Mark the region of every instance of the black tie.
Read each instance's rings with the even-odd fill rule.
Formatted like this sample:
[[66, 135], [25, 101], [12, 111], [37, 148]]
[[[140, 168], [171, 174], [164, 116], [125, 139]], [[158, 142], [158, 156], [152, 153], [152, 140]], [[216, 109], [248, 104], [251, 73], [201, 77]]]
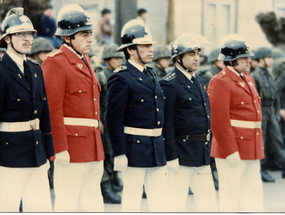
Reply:
[[81, 58], [83, 62], [84, 62], [88, 69], [89, 71], [89, 68], [86, 61], [85, 60], [83, 56], [82, 58]]
[[27, 61], [24, 60], [24, 75], [26, 79], [29, 84], [30, 88], [31, 86], [31, 78], [29, 66], [27, 62]]
[[191, 79], [192, 81], [195, 85], [200, 92], [200, 88], [197, 80], [194, 75], [193, 77], [192, 75]]
[[152, 80], [150, 81], [153, 81], [153, 77], [150, 73], [146, 68], [144, 68], [143, 73], [148, 77]]

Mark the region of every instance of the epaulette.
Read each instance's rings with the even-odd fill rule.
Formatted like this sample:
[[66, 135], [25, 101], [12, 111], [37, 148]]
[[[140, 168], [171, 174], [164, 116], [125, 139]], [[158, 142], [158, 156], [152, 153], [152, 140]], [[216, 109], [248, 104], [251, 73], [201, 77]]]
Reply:
[[58, 49], [57, 49], [53, 51], [46, 56], [50, 57], [54, 57], [54, 56], [59, 54], [63, 52], [62, 51]]
[[164, 80], [169, 81], [177, 77], [176, 74], [177, 73], [172, 73], [168, 74], [168, 75], [164, 77]]
[[114, 73], [116, 73], [127, 69], [127, 66], [122, 66], [120, 67], [115, 70], [114, 69]]
[[39, 64], [36, 60], [30, 59], [32, 58], [27, 57], [27, 60], [34, 64], [41, 66], [40, 63]]

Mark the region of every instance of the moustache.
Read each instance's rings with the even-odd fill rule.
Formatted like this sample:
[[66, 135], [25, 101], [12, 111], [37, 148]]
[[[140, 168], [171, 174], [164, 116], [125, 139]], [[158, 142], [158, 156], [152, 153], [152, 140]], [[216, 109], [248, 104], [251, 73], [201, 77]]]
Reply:
[[23, 44], [24, 45], [29, 45], [27, 44], [32, 45], [32, 43], [28, 41]]

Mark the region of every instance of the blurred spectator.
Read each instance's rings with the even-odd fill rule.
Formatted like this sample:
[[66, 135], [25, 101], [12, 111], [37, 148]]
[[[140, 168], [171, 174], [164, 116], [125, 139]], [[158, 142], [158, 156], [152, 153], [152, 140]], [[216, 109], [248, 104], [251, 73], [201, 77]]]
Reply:
[[42, 37], [39, 37], [33, 41], [33, 44], [30, 53], [29, 52], [29, 57], [35, 60], [40, 64], [44, 63], [43, 62], [46, 58], [49, 53], [54, 50], [54, 48], [50, 42], [46, 39]]
[[4, 53], [5, 55], [6, 49], [5, 48], [1, 48], [0, 46], [0, 57], [3, 57]]
[[59, 48], [61, 45], [62, 40], [59, 38], [55, 36], [56, 26], [56, 22], [52, 17], [52, 8], [50, 5], [44, 12], [44, 13], [41, 18], [41, 23], [42, 27], [41, 32], [39, 35], [49, 40], [51, 44], [52, 44], [54, 48]]
[[113, 38], [113, 30], [110, 21], [111, 12], [110, 10], [105, 8], [101, 12], [101, 18], [98, 22], [98, 24], [96, 30], [96, 36], [98, 44], [100, 45], [104, 44], [109, 45], [109, 44], [114, 43]]
[[153, 55], [153, 60], [155, 63], [153, 67], [154, 72], [156, 73], [157, 77], [158, 80], [162, 79], [167, 73], [166, 70], [169, 66], [169, 60], [171, 56], [171, 53], [168, 47], [166, 46], [158, 46], [154, 48]]
[[138, 10], [138, 19], [141, 19], [145, 24], [147, 17], [147, 10], [143, 8], [142, 8]]

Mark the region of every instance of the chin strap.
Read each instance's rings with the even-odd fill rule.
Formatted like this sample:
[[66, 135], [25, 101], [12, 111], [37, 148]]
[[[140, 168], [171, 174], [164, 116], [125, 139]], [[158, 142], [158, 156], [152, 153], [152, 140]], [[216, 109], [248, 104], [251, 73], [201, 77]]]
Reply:
[[41, 64], [44, 62], [35, 54], [34, 56], [37, 61]]
[[143, 61], [137, 48], [137, 45], [135, 45], [135, 49], [137, 53], [139, 59], [141, 63], [145, 65], [146, 64], [148, 64]]
[[12, 35], [11, 34], [9, 35], [10, 39], [10, 44], [11, 46], [18, 54], [25, 55], [25, 53], [21, 53], [20, 51], [16, 50], [13, 44], [12, 39]]
[[109, 66], [112, 71], [114, 71], [116, 69], [112, 66], [111, 65], [108, 61], [106, 61], [104, 62], [108, 65], [106, 66]]
[[265, 61], [265, 58], [262, 58], [264, 62], [265, 67], [267, 70], [268, 66]]
[[182, 57], [183, 59], [183, 54], [182, 54], [178, 56], [180, 57], [180, 63], [178, 60], [177, 62], [185, 71], [189, 72], [193, 72], [195, 71], [190, 71], [192, 70], [186, 68], [183, 64]]
[[64, 39], [63, 42], [69, 46], [80, 56], [82, 56], [82, 53], [81, 53], [75, 49], [72, 43], [73, 38], [74, 40], [74, 35], [69, 36], [70, 38], [70, 43], [67, 43]]
[[215, 63], [213, 63], [214, 66], [219, 69], [222, 70], [222, 68], [221, 68]]

